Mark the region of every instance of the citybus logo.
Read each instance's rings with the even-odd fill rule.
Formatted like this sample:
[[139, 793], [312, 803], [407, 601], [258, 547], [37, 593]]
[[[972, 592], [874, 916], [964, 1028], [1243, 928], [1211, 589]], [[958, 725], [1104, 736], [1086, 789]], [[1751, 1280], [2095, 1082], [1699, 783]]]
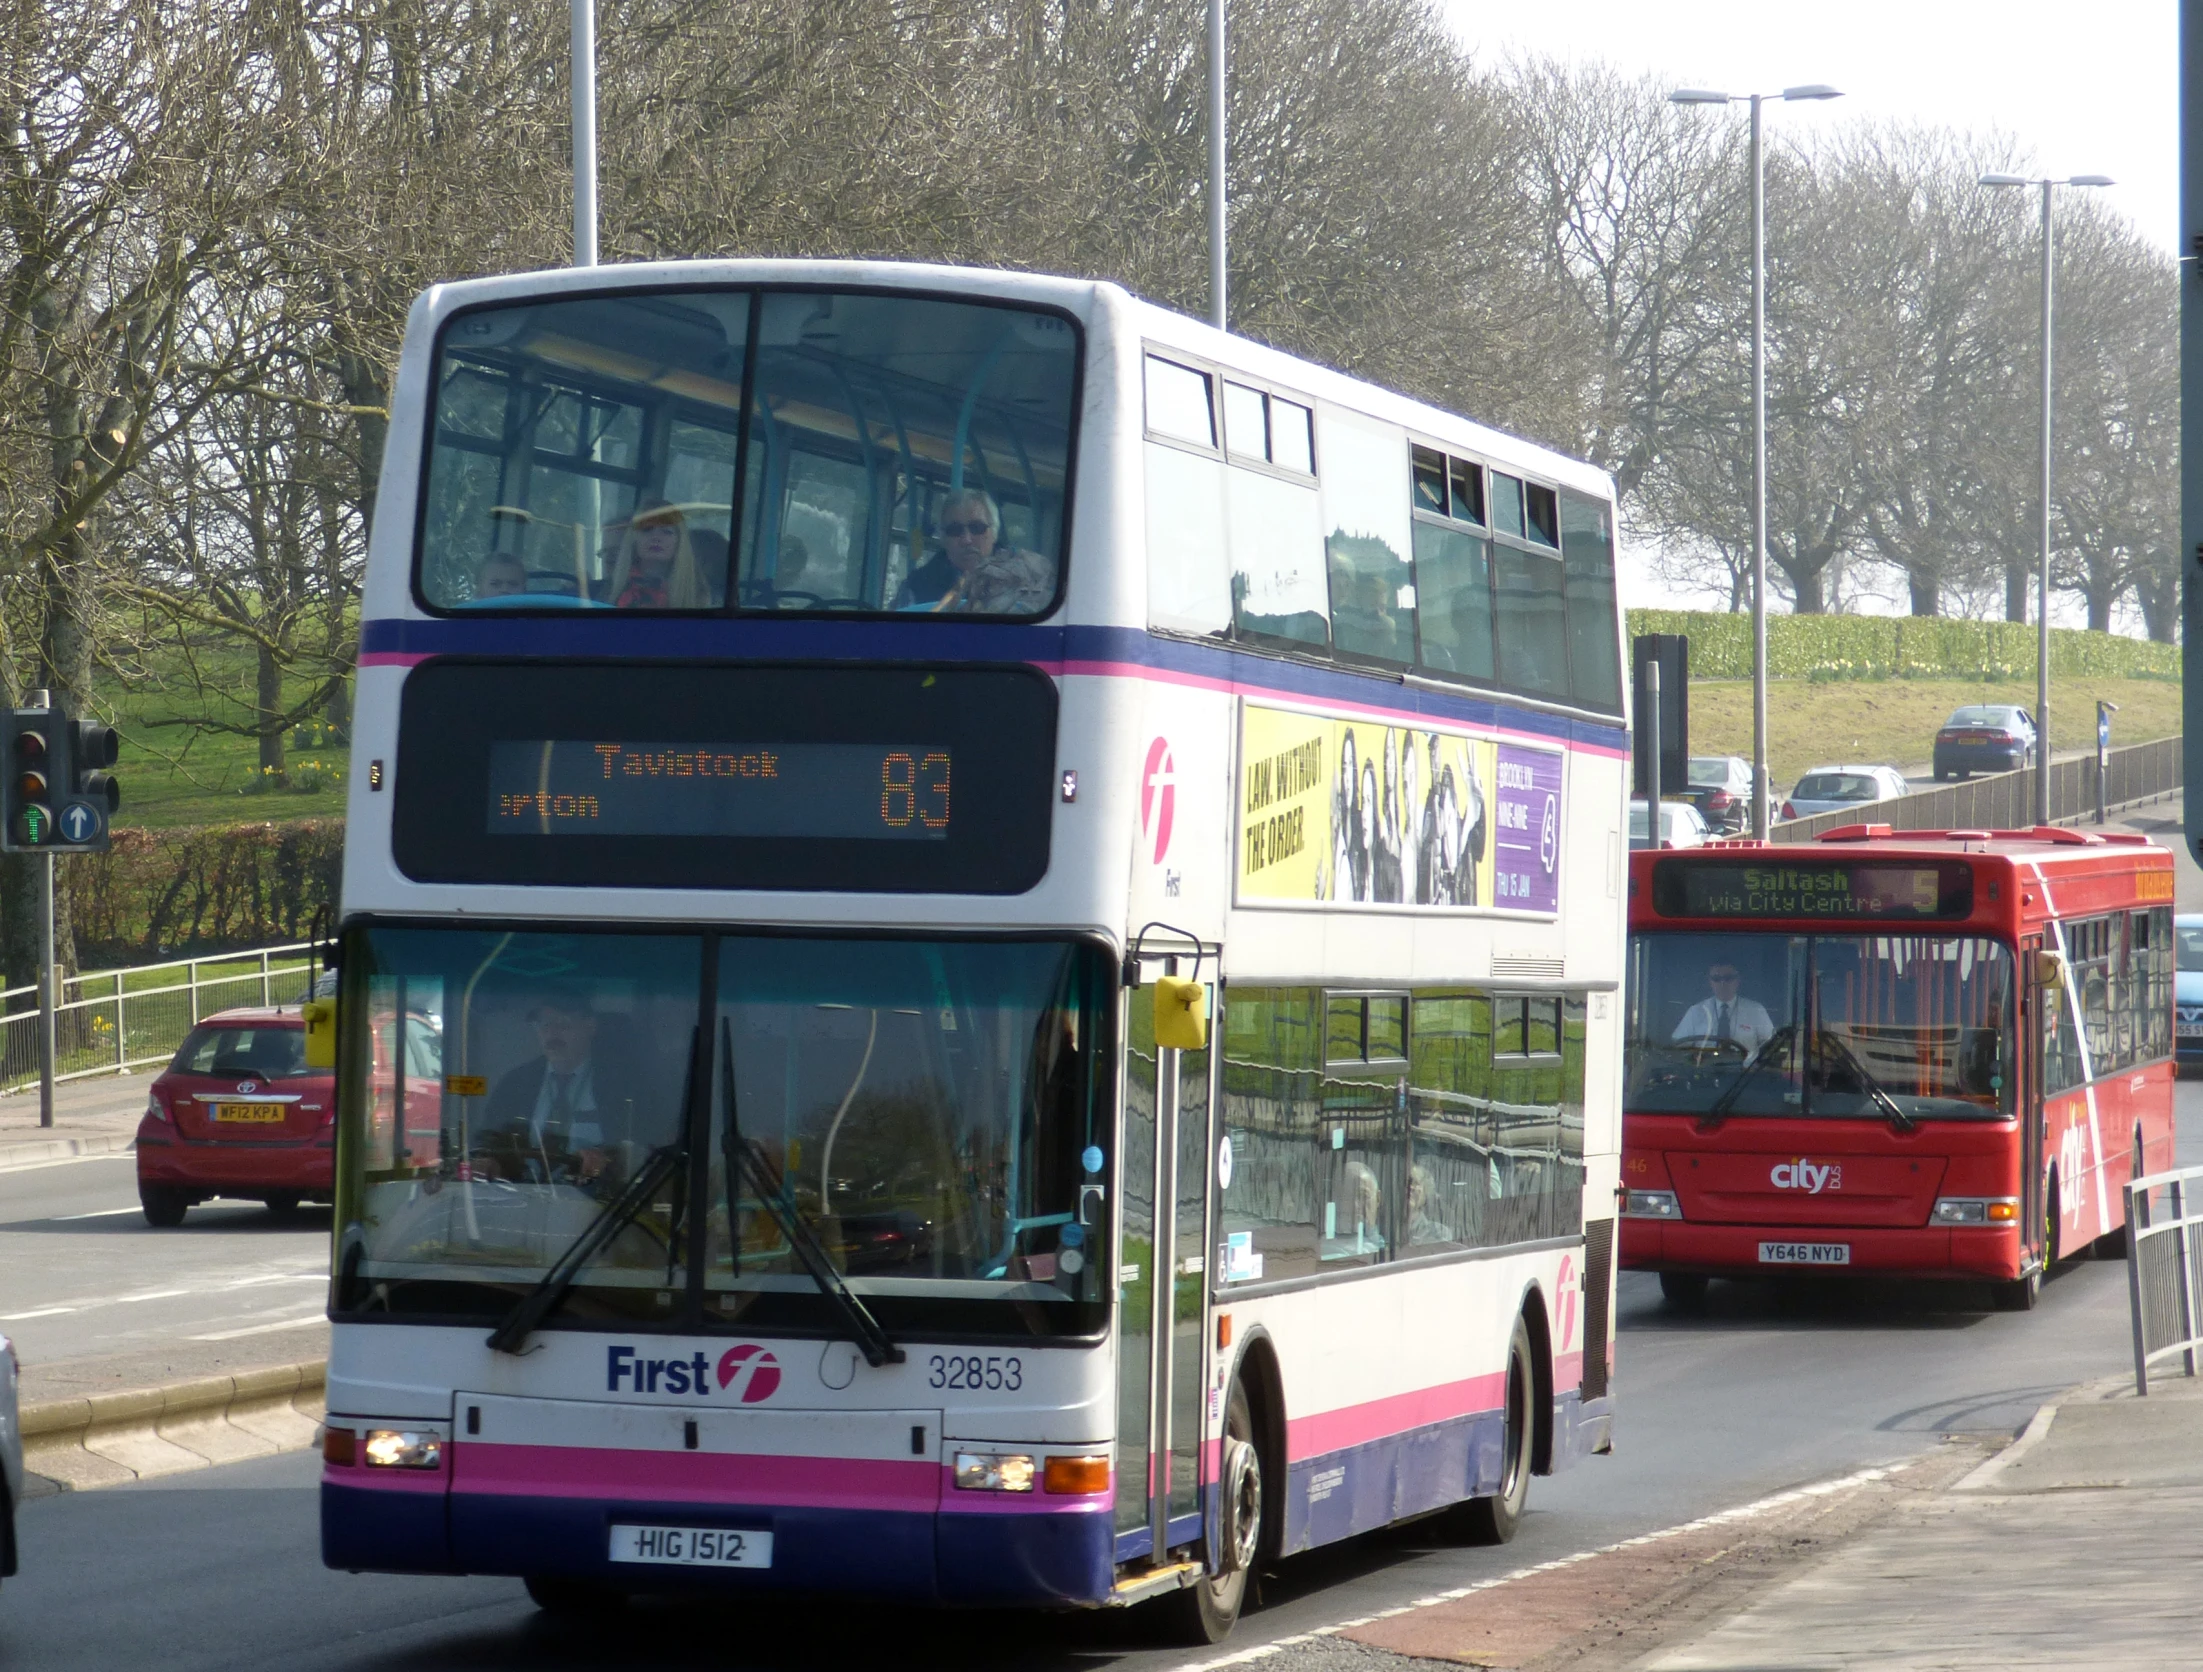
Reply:
[[1174, 817], [1175, 788], [1174, 759], [1167, 739], [1159, 736], [1152, 740], [1146, 759], [1141, 788], [1141, 828], [1143, 837], [1152, 841], [1152, 862], [1161, 864], [1169, 848]]
[[1842, 1186], [1841, 1167], [1837, 1164], [1817, 1164], [1802, 1158], [1796, 1161], [1777, 1164], [1771, 1171], [1770, 1180], [1775, 1189], [1798, 1190], [1817, 1195], [1825, 1189], [1840, 1190]]
[[741, 1403], [758, 1403], [770, 1398], [781, 1382], [781, 1370], [773, 1354], [757, 1345], [745, 1343], [729, 1349], [718, 1360], [716, 1374], [720, 1387], [734, 1393]]

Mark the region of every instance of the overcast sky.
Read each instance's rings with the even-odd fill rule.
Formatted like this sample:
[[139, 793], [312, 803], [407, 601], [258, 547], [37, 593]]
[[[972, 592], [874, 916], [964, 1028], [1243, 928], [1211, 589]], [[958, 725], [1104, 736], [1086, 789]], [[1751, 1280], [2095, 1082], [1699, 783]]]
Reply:
[[[1441, 0], [1455, 33], [1486, 63], [1521, 54], [1606, 62], [1626, 72], [1652, 74], [1673, 85], [1770, 94], [1790, 85], [1826, 83], [1844, 92], [1840, 100], [1773, 107], [1768, 130], [1806, 134], [1857, 121], [1918, 123], [2011, 136], [2033, 158], [2029, 172], [2109, 175], [2120, 183], [2103, 195], [2144, 234], [2170, 253], [2178, 247], [2177, 0], [2095, 0], [2056, 9], [2028, 0], [1847, 0], [1827, 6], [1768, 0], [1536, 0], [1502, 6], [1483, 0]], [[1623, 565], [1622, 591], [1631, 605], [1663, 603], [1672, 593], [1638, 555]], [[1884, 577], [1875, 596], [1854, 597], [1850, 607], [1873, 613], [1903, 611], [1902, 586]], [[2059, 598], [2052, 619], [2062, 625], [2086, 625], [2079, 601]]]
[[2094, 0], [2057, 8], [2021, 0], [1848, 0], [1830, 6], [1759, 0], [1551, 0], [1501, 5], [1485, 0], [1442, 0], [1456, 33], [1487, 62], [1516, 52], [1606, 61], [1624, 70], [1735, 92], [1775, 92], [1788, 85], [1827, 82], [1847, 96], [1824, 105], [1795, 104], [1769, 113], [1769, 128], [1802, 131], [1858, 120], [1920, 122], [2016, 137], [2044, 173], [2106, 173], [2121, 183], [2105, 195], [2149, 237], [2169, 251], [2177, 246], [2177, 8], [2174, 0]]

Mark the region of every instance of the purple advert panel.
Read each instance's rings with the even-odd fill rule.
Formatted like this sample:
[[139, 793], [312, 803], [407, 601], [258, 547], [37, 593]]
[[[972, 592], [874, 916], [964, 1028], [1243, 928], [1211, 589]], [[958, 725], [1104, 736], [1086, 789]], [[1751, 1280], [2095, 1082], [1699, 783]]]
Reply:
[[1503, 744], [1498, 745], [1493, 905], [1504, 908], [1557, 914], [1560, 846], [1560, 801], [1563, 755], [1553, 752]]

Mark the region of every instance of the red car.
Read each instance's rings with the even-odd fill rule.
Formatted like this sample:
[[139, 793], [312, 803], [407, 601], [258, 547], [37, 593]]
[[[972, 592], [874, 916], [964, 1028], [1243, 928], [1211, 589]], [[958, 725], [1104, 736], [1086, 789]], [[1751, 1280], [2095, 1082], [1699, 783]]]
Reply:
[[[152, 1088], [136, 1141], [139, 1194], [146, 1217], [153, 1226], [176, 1227], [193, 1204], [217, 1196], [259, 1200], [281, 1213], [308, 1199], [333, 1201], [335, 1070], [306, 1067], [304, 1019], [294, 1007], [229, 1009], [197, 1024]], [[405, 1030], [408, 1065], [403, 1139], [398, 1134], [394, 1014], [378, 1014], [371, 1029], [373, 1114], [367, 1124], [370, 1168], [435, 1170], [440, 1148], [441, 1038], [434, 1018], [413, 1012]]]
[[306, 1067], [304, 1022], [296, 1007], [288, 1009], [242, 1008], [224, 1011], [196, 1025], [152, 1087], [136, 1140], [138, 1189], [146, 1219], [156, 1227], [179, 1226], [190, 1206], [213, 1196], [258, 1199], [280, 1213], [310, 1197], [328, 1201], [333, 1195], [335, 1071]]

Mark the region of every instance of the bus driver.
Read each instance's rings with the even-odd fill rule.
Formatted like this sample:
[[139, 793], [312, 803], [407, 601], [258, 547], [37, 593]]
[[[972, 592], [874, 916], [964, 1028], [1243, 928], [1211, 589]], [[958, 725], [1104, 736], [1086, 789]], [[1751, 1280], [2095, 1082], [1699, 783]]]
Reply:
[[1769, 1014], [1759, 1002], [1739, 993], [1739, 972], [1732, 960], [1716, 959], [1707, 970], [1710, 995], [1692, 1006], [1685, 1014], [1671, 1036], [1675, 1041], [1710, 1042], [1735, 1041], [1748, 1057], [1756, 1053], [1777, 1031]]

